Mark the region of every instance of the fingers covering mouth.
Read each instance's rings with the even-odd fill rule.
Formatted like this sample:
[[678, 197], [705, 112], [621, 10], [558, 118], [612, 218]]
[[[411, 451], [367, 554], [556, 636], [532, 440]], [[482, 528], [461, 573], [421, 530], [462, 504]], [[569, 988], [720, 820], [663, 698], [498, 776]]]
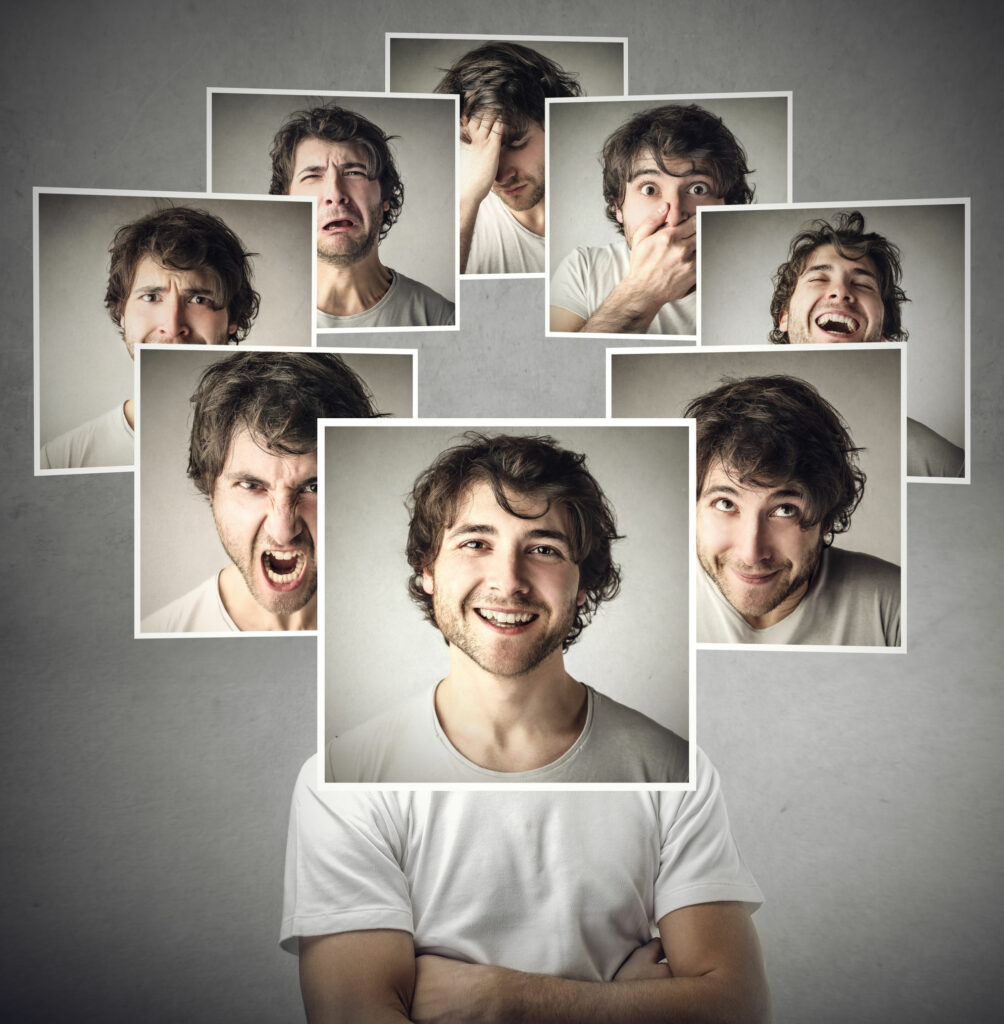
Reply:
[[297, 583], [304, 572], [307, 560], [304, 552], [298, 550], [284, 551], [269, 549], [262, 553], [261, 562], [264, 573], [272, 584], [279, 587], [286, 587]]
[[826, 333], [849, 336], [855, 334], [860, 328], [860, 322], [850, 315], [834, 311], [826, 311], [818, 316], [815, 320], [816, 325]]

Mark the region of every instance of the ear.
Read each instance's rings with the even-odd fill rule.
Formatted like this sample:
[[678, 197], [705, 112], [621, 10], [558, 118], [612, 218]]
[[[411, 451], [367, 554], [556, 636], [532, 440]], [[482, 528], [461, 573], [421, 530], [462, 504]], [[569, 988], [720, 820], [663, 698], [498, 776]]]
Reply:
[[432, 573], [427, 567], [423, 566], [422, 573], [422, 586], [425, 593], [431, 596], [434, 592], [434, 578]]
[[238, 323], [230, 323], [228, 326], [228, 341], [234, 341], [236, 340], [234, 336], [236, 335], [238, 328]]
[[621, 206], [615, 206], [615, 214], [617, 222], [623, 226], [623, 215]]
[[580, 589], [577, 594], [576, 603], [577, 607], [581, 607], [585, 602], [587, 598], [587, 591], [584, 589]]
[[390, 204], [388, 200], [384, 200], [382, 204], [382, 208], [384, 212], [388, 211], [390, 207]]
[[788, 332], [788, 310], [783, 310], [780, 315], [778, 323], [778, 329], [783, 332]]

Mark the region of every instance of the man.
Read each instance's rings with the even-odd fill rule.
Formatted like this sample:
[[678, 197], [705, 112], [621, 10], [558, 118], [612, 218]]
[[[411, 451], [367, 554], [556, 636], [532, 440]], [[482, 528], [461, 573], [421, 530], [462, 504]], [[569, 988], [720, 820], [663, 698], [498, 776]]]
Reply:
[[411, 571], [409, 593], [449, 646], [450, 670], [443, 680], [394, 709], [333, 739], [328, 746], [327, 778], [334, 781], [629, 782], [686, 781], [689, 745], [669, 730], [578, 681], [565, 671], [563, 657], [601, 604], [617, 595], [621, 576], [611, 557], [611, 544], [618, 539], [612, 509], [581, 454], [562, 449], [549, 437], [472, 434], [440, 455], [417, 479], [410, 498], [411, 519], [406, 551]]
[[495, 42], [486, 44], [460, 57], [447, 72], [434, 91], [460, 96], [461, 191], [460, 196], [460, 272], [476, 274], [542, 273], [545, 265], [545, 99], [581, 95], [581, 86], [556, 63], [530, 48], [515, 43]]
[[[196, 344], [219, 345], [240, 342], [248, 333], [258, 312], [259, 296], [252, 286], [251, 256], [235, 233], [219, 218], [204, 211], [185, 207], [170, 207], [152, 213], [118, 229], [110, 247], [111, 258], [105, 304], [114, 323], [120, 329], [130, 360], [137, 344]], [[87, 467], [132, 466], [135, 417], [134, 398], [130, 397], [107, 413], [44, 444], [40, 459], [42, 469]]]
[[455, 305], [427, 286], [383, 265], [378, 247], [400, 215], [404, 198], [404, 187], [388, 143], [391, 137], [364, 116], [333, 105], [293, 113], [276, 133], [270, 153], [273, 168], [269, 193], [317, 197], [317, 326], [323, 328], [387, 328], [454, 325]]
[[638, 1024], [643, 1021], [694, 1020], [758, 1024], [769, 1019], [769, 996], [751, 912], [763, 899], [732, 838], [718, 777], [707, 758], [698, 750], [695, 790], [689, 792], [421, 791], [320, 792], [316, 787], [316, 758], [307, 762], [296, 783], [289, 822], [281, 944], [299, 956], [301, 986], [308, 1020], [374, 1024], [397, 1021], [436, 1022], [566, 1021], [570, 1024]]
[[846, 531], [864, 492], [865, 476], [856, 463], [858, 450], [836, 410], [809, 383], [779, 375], [730, 381], [690, 402], [683, 415], [697, 419], [697, 552], [699, 561], [697, 618], [699, 642], [865, 646], [900, 646], [900, 567], [870, 555], [831, 547], [834, 536]]
[[550, 328], [552, 332], [694, 334], [696, 327], [696, 253], [697, 211], [701, 206], [750, 203], [754, 194], [745, 177], [750, 173], [744, 148], [719, 118], [696, 105], [670, 104], [638, 112], [609, 137], [603, 147], [603, 188], [607, 216], [622, 237], [605, 247], [579, 248], [565, 257], [552, 278], [550, 294]]
[[187, 475], [209, 502], [222, 545], [232, 561], [203, 584], [142, 621], [143, 633], [316, 630], [317, 568], [315, 554], [317, 488], [316, 421], [322, 417], [376, 417], [364, 382], [335, 354], [246, 352], [218, 361], [204, 371], [194, 395]]
[[[858, 343], [908, 340], [908, 333], [901, 321], [901, 304], [909, 300], [900, 285], [902, 278], [900, 249], [879, 233], [865, 231], [865, 220], [859, 211], [837, 214], [832, 224], [820, 218], [791, 239], [788, 260], [779, 266], [773, 279], [775, 287], [770, 309], [774, 325], [768, 337], [773, 344]], [[907, 475], [963, 477], [965, 468], [965, 452], [925, 425], [907, 417]]]

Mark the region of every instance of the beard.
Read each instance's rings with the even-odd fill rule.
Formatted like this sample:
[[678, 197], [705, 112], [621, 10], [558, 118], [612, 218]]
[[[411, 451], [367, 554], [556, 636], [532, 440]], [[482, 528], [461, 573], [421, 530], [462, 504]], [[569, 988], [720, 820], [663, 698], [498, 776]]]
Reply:
[[362, 260], [377, 245], [382, 224], [383, 207], [381, 201], [369, 209], [368, 228], [364, 236], [343, 236], [339, 239], [324, 238], [318, 241], [317, 256], [319, 260], [331, 266], [340, 267], [350, 266]]
[[[317, 593], [317, 566], [312, 538], [305, 531], [296, 541], [295, 545], [276, 545], [266, 536], [259, 536], [249, 550], [236, 537], [228, 533], [224, 524], [217, 518], [216, 523], [221, 542], [227, 554], [240, 573], [252, 597], [265, 610], [275, 615], [288, 615], [302, 610]], [[302, 553], [306, 561], [298, 586], [289, 591], [276, 591], [271, 589], [263, 579], [262, 559], [266, 550], [294, 547]]]
[[523, 634], [507, 637], [482, 628], [474, 619], [479, 616], [475, 608], [498, 603], [497, 598], [475, 596], [465, 600], [459, 612], [446, 607], [446, 599], [441, 599], [433, 592], [433, 607], [436, 623], [447, 642], [460, 650], [484, 671], [503, 678], [515, 677], [529, 673], [559, 649], [572, 629], [579, 606], [574, 597], [567, 606], [554, 611], [542, 606], [508, 600], [504, 603], [509, 610], [529, 612], [548, 619], [544, 628], [535, 629], [533, 637]]
[[[824, 546], [821, 538], [814, 554], [795, 573], [792, 562], [761, 563], [754, 566], [732, 565], [716, 556], [708, 556], [698, 548], [698, 560], [730, 605], [749, 623], [773, 612], [794, 594], [809, 583], [817, 568]], [[757, 588], [746, 588], [730, 574], [730, 568], [748, 574], [781, 572], [771, 585]]]
[[[518, 196], [512, 197], [506, 197], [500, 188], [493, 188], [493, 190], [508, 208], [517, 212], [522, 212], [532, 209], [544, 198], [545, 190], [543, 178], [529, 178], [527, 182], [528, 188]], [[519, 184], [519, 180], [505, 187], [511, 188]]]

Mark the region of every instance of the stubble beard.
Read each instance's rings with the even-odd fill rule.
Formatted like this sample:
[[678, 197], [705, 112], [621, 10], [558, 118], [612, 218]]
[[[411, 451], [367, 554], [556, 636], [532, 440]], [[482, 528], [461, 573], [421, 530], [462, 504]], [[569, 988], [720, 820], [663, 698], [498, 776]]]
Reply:
[[221, 542], [227, 554], [242, 576], [250, 594], [263, 610], [276, 615], [290, 615], [302, 610], [315, 595], [317, 587], [317, 567], [312, 540], [307, 535], [295, 545], [303, 552], [308, 563], [299, 586], [290, 591], [280, 592], [267, 589], [260, 578], [262, 553], [266, 550], [288, 548], [292, 545], [280, 545], [271, 543], [267, 537], [256, 541], [250, 551], [243, 549], [228, 533], [217, 518], [216, 524]]
[[382, 201], [369, 209], [369, 228], [365, 236], [351, 240], [349, 245], [336, 251], [329, 251], [322, 246], [330, 240], [326, 239], [318, 242], [317, 251], [318, 260], [330, 266], [342, 268], [354, 265], [364, 259], [378, 243], [382, 220]]
[[[497, 599], [473, 597], [465, 601], [459, 613], [445, 607], [434, 591], [433, 608], [437, 625], [447, 642], [460, 650], [485, 672], [504, 678], [512, 678], [531, 672], [561, 647], [573, 627], [578, 606], [574, 598], [566, 608], [550, 616], [550, 626], [530, 643], [515, 636], [508, 643], [513, 645], [513, 651], [492, 650], [490, 636], [480, 637], [475, 634], [480, 627], [471, 617], [478, 615], [474, 607], [487, 606], [497, 603]], [[506, 607], [540, 614], [548, 609], [505, 601]], [[507, 643], [503, 635], [491, 634], [498, 637], [498, 644]]]
[[[797, 591], [811, 580], [818, 566], [824, 546], [821, 538], [814, 558], [801, 572], [784, 580], [782, 586], [770, 589], [758, 598], [753, 594], [741, 608], [730, 594], [731, 586], [741, 586], [729, 577], [729, 565], [716, 558], [710, 558], [698, 549], [699, 562], [728, 602], [744, 619], [757, 618], [767, 615], [775, 610]], [[792, 563], [771, 564], [748, 567], [738, 567], [739, 571], [751, 573], [784, 570], [790, 571]]]
[[494, 191], [508, 208], [517, 212], [525, 212], [535, 207], [545, 197], [545, 187], [542, 179], [528, 179], [528, 183], [531, 187], [528, 195], [508, 198], [502, 193], [502, 189], [496, 187]]

